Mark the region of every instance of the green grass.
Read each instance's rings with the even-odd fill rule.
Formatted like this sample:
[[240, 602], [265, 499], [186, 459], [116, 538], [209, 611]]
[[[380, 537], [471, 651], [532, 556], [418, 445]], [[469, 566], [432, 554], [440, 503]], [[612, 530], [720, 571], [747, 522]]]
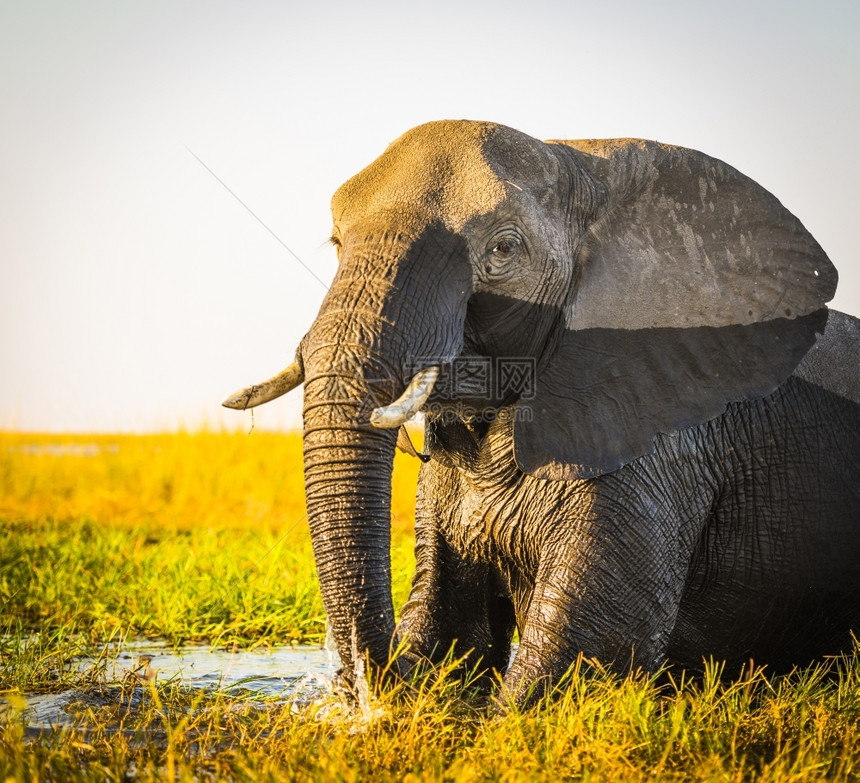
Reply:
[[316, 586], [310, 545], [305, 531], [210, 529], [192, 532], [143, 524], [134, 528], [113, 527], [87, 518], [79, 520], [44, 520], [6, 523], [0, 529], [0, 595], [4, 618], [13, 617], [28, 630], [75, 628], [98, 642], [118, 632], [132, 635], [163, 638], [174, 644], [198, 640], [241, 645], [319, 641], [325, 629], [323, 608]]
[[[304, 505], [300, 438], [294, 435], [205, 433], [139, 437], [69, 437], [6, 434], [0, 436], [0, 625], [13, 619], [29, 631], [74, 628], [98, 641], [117, 633], [163, 638], [174, 644], [202, 639], [219, 645], [250, 645], [322, 641], [326, 622], [317, 586]], [[397, 459], [397, 489], [394, 496], [393, 561], [395, 600], [406, 600], [413, 560], [412, 511], [417, 460]]]
[[[453, 662], [412, 683], [374, 688], [357, 706], [336, 696], [305, 706], [252, 695], [187, 689], [179, 683], [143, 680], [132, 674], [119, 682], [106, 679], [108, 651], [82, 674], [76, 662], [108, 643], [141, 636], [244, 647], [320, 640], [325, 628], [304, 515], [299, 438], [294, 436], [199, 433], [143, 437], [34, 436], [0, 433], [0, 780], [606, 780], [808, 781], [860, 779], [860, 653], [777, 678], [757, 668], [722, 679], [718, 664], [709, 665], [705, 679], [687, 679], [678, 673], [620, 678], [580, 660], [555, 699], [527, 712], [502, 713], [470, 683], [448, 675]], [[417, 461], [398, 456], [394, 490], [393, 556], [395, 602], [405, 598], [412, 566], [412, 501]], [[25, 727], [23, 694], [62, 692], [74, 688], [76, 728], [39, 735]]]

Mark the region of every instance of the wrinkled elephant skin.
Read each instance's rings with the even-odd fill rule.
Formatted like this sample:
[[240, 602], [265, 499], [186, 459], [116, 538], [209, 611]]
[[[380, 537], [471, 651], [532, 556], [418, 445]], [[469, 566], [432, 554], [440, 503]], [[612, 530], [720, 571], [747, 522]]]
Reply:
[[[407, 650], [392, 668], [404, 672], [421, 659], [437, 660], [451, 649], [504, 673], [504, 697], [523, 705], [554, 684], [580, 653], [622, 669], [667, 662], [697, 669], [709, 655], [738, 666], [750, 659], [780, 669], [847, 648], [860, 617], [860, 321], [825, 308], [836, 288], [836, 271], [816, 241], [774, 196], [726, 164], [695, 151], [636, 139], [543, 142], [490, 122], [442, 121], [413, 128], [337, 191], [331, 203], [339, 268], [318, 316], [300, 346], [288, 378], [304, 381], [304, 454], [309, 519], [324, 602], [347, 672], [358, 655], [382, 667], [398, 643]], [[431, 459], [421, 467], [416, 510], [416, 569], [411, 594], [396, 627], [391, 598], [389, 547], [391, 465], [397, 426], [422, 403], [426, 414], [425, 448]], [[279, 393], [253, 386], [254, 401]], [[515, 627], [521, 644], [507, 667]]]

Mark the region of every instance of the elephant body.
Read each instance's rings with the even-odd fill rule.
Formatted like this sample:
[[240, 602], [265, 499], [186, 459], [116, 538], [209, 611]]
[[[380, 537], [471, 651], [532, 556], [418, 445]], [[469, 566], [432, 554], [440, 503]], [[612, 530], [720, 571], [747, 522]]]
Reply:
[[[731, 670], [753, 659], [778, 671], [851, 646], [850, 629], [860, 629], [860, 488], [856, 479], [860, 455], [860, 380], [854, 363], [860, 349], [860, 320], [831, 311], [827, 329], [790, 378], [768, 397], [731, 404], [723, 415], [695, 427], [659, 436], [655, 451], [603, 476], [563, 482], [524, 475], [514, 460], [510, 421], [497, 421], [478, 434], [459, 423], [426, 425], [431, 461], [421, 468], [417, 513], [417, 566], [412, 592], [398, 627], [419, 655], [433, 659], [452, 647], [505, 671], [514, 625], [522, 637], [507, 683], [520, 691], [545, 678], [557, 681], [579, 652], [624, 668], [633, 664], [652, 670], [664, 661], [698, 671], [707, 655], [726, 662]], [[476, 443], [471, 453], [460, 445], [464, 439]]]
[[[236, 409], [256, 405], [304, 383], [304, 485], [321, 593], [348, 678], [361, 657], [372, 666], [405, 674], [421, 659], [435, 660], [451, 648], [504, 674], [506, 697], [521, 705], [554, 684], [580, 653], [622, 668], [672, 662], [698, 668], [705, 656], [784, 667], [844, 648], [860, 625], [860, 417], [858, 321], [825, 308], [836, 288], [837, 272], [816, 240], [772, 194], [725, 163], [693, 150], [634, 139], [543, 142], [492, 122], [442, 121], [413, 128], [334, 194], [331, 207], [339, 270], [291, 366], [270, 381], [242, 390], [224, 403]], [[398, 427], [420, 409], [425, 410], [428, 461], [421, 469], [416, 510], [416, 570], [412, 592], [396, 626], [390, 588], [390, 481]], [[507, 665], [515, 627], [521, 639], [513, 664]]]

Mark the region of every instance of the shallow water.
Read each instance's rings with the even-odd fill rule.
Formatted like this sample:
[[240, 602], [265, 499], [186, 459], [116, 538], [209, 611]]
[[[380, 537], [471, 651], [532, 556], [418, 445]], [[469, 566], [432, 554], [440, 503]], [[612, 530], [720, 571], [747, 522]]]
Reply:
[[[329, 691], [333, 677], [340, 664], [337, 654], [320, 647], [307, 645], [266, 649], [230, 651], [190, 645], [175, 650], [167, 645], [149, 642], [123, 644], [117, 655], [108, 662], [105, 673], [106, 681], [121, 680], [134, 672], [141, 680], [170, 681], [190, 688], [251, 693], [258, 696], [305, 702], [318, 698]], [[73, 725], [76, 721], [68, 709], [71, 704], [82, 701], [82, 692], [73, 689], [57, 694], [25, 694], [24, 720], [28, 729], [37, 731]], [[78, 663], [82, 673], [95, 664], [94, 659], [83, 659]]]

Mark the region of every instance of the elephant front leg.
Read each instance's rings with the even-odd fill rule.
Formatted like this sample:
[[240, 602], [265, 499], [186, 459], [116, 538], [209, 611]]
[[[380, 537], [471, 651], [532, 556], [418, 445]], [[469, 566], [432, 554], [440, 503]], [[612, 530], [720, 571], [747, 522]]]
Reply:
[[488, 565], [464, 561], [451, 547], [434, 527], [425, 526], [416, 530], [416, 570], [409, 599], [403, 607], [397, 635], [407, 646], [405, 655], [412, 667], [423, 659], [437, 664], [451, 651], [458, 657], [465, 657], [465, 667], [470, 670], [476, 665], [483, 669], [505, 672], [508, 664], [515, 621], [513, 605], [501, 580]]
[[466, 656], [469, 666], [481, 661], [481, 667], [504, 672], [507, 667], [515, 622], [513, 609], [506, 584], [488, 564], [465, 558], [450, 545], [443, 531], [450, 530], [460, 511], [462, 489], [458, 470], [435, 460], [421, 467], [416, 508], [416, 568], [410, 596], [402, 610], [397, 636], [407, 645], [406, 659], [413, 665], [422, 660], [438, 662], [453, 649], [455, 656]]
[[504, 680], [503, 700], [523, 706], [533, 703], [555, 687], [580, 654], [623, 672], [638, 666], [652, 671], [663, 659], [676, 618], [683, 586], [683, 566], [673, 546], [658, 535], [632, 542], [628, 531], [627, 547], [620, 543], [623, 539], [604, 529], [601, 534], [555, 550], [540, 563], [531, 600], [525, 615], [517, 654]]

